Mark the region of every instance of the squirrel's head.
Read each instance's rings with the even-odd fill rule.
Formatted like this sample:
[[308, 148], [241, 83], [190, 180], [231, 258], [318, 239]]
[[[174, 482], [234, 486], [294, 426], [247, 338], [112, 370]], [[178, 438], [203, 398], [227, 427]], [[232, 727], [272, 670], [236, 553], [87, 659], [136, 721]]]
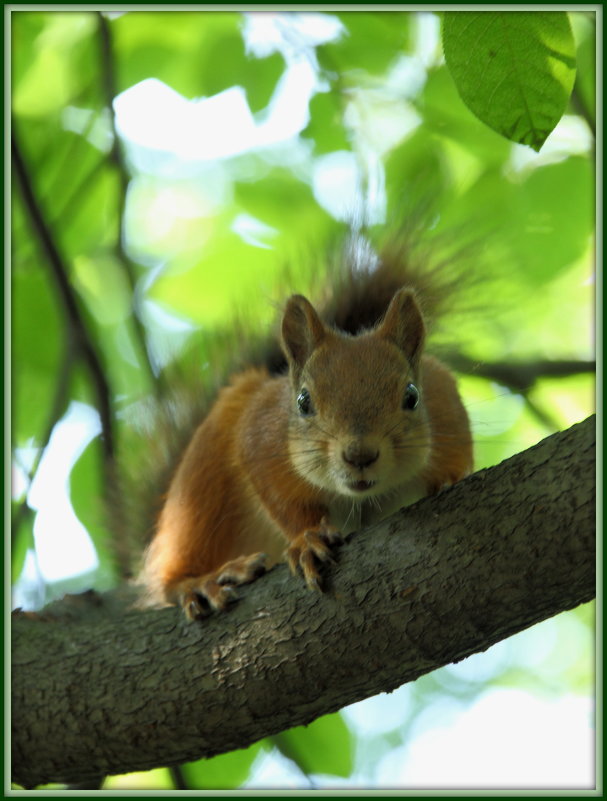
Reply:
[[423, 318], [414, 291], [403, 287], [394, 296], [382, 320], [374, 329], [352, 336], [327, 327], [306, 298], [296, 294], [289, 299], [282, 320], [282, 346], [288, 362], [291, 385], [290, 454], [295, 469], [312, 484], [339, 494], [361, 499], [382, 494], [407, 482], [423, 468], [429, 457], [430, 435], [420, 382], [420, 365], [425, 329]]

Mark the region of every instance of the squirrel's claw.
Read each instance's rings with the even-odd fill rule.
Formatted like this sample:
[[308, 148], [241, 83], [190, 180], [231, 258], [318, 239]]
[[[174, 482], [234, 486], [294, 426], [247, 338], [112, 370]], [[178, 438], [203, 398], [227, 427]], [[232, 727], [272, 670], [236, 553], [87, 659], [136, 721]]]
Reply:
[[318, 562], [325, 562], [336, 563], [331, 551], [331, 547], [343, 542], [340, 532], [323, 517], [318, 527], [306, 530], [294, 539], [286, 552], [286, 559], [293, 574], [297, 573], [299, 567], [307, 584], [310, 589], [322, 592], [322, 582], [317, 566]]
[[223, 565], [217, 572], [216, 582], [221, 585], [232, 584], [238, 585], [249, 583], [261, 575], [266, 572], [266, 561], [267, 557], [265, 553], [258, 553], [240, 557]]
[[265, 565], [266, 555], [262, 553], [256, 553], [251, 555], [243, 556], [225, 563], [219, 570], [202, 576], [183, 580], [176, 589], [180, 604], [184, 610], [186, 618], [190, 621], [205, 618], [214, 611], [221, 611], [231, 604], [237, 601], [239, 597], [235, 587], [243, 584], [250, 583], [266, 571]]

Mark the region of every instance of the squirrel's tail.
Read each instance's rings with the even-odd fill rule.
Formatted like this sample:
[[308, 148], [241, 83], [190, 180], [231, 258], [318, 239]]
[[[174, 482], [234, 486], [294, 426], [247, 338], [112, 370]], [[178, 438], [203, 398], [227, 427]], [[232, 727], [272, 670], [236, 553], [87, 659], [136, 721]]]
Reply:
[[[403, 286], [415, 290], [425, 321], [427, 330], [438, 338], [442, 320], [453, 315], [464, 287], [470, 282], [471, 272], [463, 272], [462, 265], [470, 262], [470, 255], [466, 249], [454, 250], [452, 237], [445, 237], [444, 241], [435, 240], [430, 244], [414, 230], [402, 226], [394, 233], [384, 234], [377, 244], [363, 232], [352, 232], [344, 239], [333, 244], [310, 274], [305, 272], [302, 280], [307, 286], [297, 285], [298, 281], [291, 278], [289, 290], [306, 295], [326, 323], [353, 336], [377, 325], [385, 313], [395, 293]], [[279, 345], [278, 326], [272, 335], [257, 352], [258, 357], [249, 363], [266, 366], [273, 375], [286, 371], [287, 364]]]
[[444, 314], [446, 304], [451, 305], [461, 283], [461, 277], [453, 275], [451, 260], [437, 250], [433, 251], [405, 230], [386, 237], [375, 246], [362, 234], [352, 235], [345, 244], [342, 255], [331, 275], [331, 285], [326, 299], [321, 305], [323, 317], [327, 322], [352, 335], [376, 325], [384, 314], [395, 293], [404, 286], [415, 290], [427, 323], [431, 325]]

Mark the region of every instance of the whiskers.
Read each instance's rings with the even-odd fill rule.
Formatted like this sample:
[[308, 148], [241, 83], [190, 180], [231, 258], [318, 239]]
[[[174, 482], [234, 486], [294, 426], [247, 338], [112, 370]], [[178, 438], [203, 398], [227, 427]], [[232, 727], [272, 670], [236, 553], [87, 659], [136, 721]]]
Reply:
[[367, 499], [370, 503], [377, 511], [381, 513], [382, 509], [382, 501], [383, 495], [370, 495]]
[[381, 439], [389, 440], [393, 451], [396, 454], [407, 452], [413, 452], [427, 449], [431, 443], [431, 432], [430, 427], [426, 419], [422, 419], [412, 423], [411, 421], [399, 421], [388, 429]]
[[348, 531], [351, 521], [352, 521], [356, 527], [360, 523], [361, 511], [360, 504], [353, 498], [349, 510], [343, 525], [345, 531]]
[[343, 520], [342, 525], [344, 533], [361, 528], [365, 522], [365, 509], [373, 508], [377, 513], [374, 517], [382, 518], [382, 502], [387, 493], [380, 495], [371, 495], [360, 499], [352, 497], [349, 501], [347, 514]]
[[326, 464], [327, 458], [327, 439], [323, 436], [316, 436], [313, 438], [308, 435], [300, 434], [290, 434], [290, 452], [292, 456], [296, 457], [299, 469], [305, 471], [316, 472]]

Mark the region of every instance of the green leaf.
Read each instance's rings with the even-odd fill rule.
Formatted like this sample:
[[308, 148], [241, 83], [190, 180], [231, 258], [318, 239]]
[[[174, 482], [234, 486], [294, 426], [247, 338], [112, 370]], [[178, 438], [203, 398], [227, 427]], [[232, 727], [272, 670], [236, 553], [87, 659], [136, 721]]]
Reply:
[[416, 106], [423, 119], [422, 133], [429, 139], [434, 139], [433, 134], [440, 136], [442, 141], [438, 143], [443, 152], [443, 159], [448, 158], [448, 140], [455, 142], [458, 146], [463, 147], [485, 166], [489, 165], [502, 164], [507, 160], [511, 150], [511, 144], [484, 124], [470, 112], [460, 97], [448, 69], [444, 66], [430, 70], [421, 96]]
[[247, 748], [234, 751], [216, 756], [210, 759], [203, 759], [182, 765], [181, 770], [183, 778], [190, 789], [207, 789], [228, 790], [238, 788], [247, 780], [253, 763], [263, 747], [263, 741], [254, 744]]
[[95, 14], [51, 11], [40, 14], [29, 12], [18, 12], [12, 15], [14, 50], [16, 69], [13, 78], [12, 106], [15, 114], [29, 118], [38, 118], [59, 112], [78, 97], [92, 77], [96, 58], [95, 50], [91, 45], [91, 37], [95, 34], [96, 23]]
[[81, 200], [73, 212], [69, 220], [65, 220], [61, 233], [60, 243], [66, 256], [73, 258], [83, 253], [95, 251], [104, 246], [114, 246], [118, 230], [118, 210], [120, 199], [120, 185], [118, 175], [112, 169], [102, 169], [97, 175], [95, 181], [90, 182], [88, 188], [84, 188], [81, 194]]
[[594, 167], [588, 160], [582, 157], [571, 157], [565, 161], [535, 170], [522, 185], [516, 188], [512, 212], [512, 231], [515, 248], [525, 273], [531, 271], [535, 281], [540, 282], [563, 271], [584, 254], [590, 244], [594, 217]]
[[478, 239], [485, 237], [515, 287], [520, 287], [522, 281], [535, 289], [546, 281], [555, 277], [587, 252], [593, 230], [594, 210], [594, 167], [585, 157], [573, 156], [564, 161], [539, 167], [514, 182], [506, 181], [501, 171], [487, 170], [462, 194], [453, 202], [442, 209], [439, 227], [455, 231], [472, 221]]
[[575, 78], [575, 45], [568, 17], [565, 12], [537, 12], [490, 11], [470, 12], [445, 12], [443, 23], [443, 44], [446, 62], [463, 100], [477, 117], [503, 136], [515, 142], [528, 145], [538, 151], [565, 111]]
[[[100, 358], [111, 390], [123, 399], [136, 398], [149, 389], [147, 369], [142, 361], [145, 357], [139, 339], [136, 335], [131, 312], [131, 294], [123, 267], [116, 261], [111, 253], [101, 250], [90, 255], [78, 255], [72, 260], [71, 283], [78, 292], [87, 325], [88, 335]], [[88, 401], [97, 402], [94, 397]]]
[[237, 83], [243, 86], [246, 92], [247, 98], [251, 110], [254, 114], [266, 107], [270, 100], [285, 67], [284, 59], [280, 54], [276, 53], [264, 58], [257, 58], [249, 57], [248, 61], [239, 77]]
[[[145, 79], [155, 77], [188, 98], [213, 95], [232, 85], [235, 79], [235, 67], [231, 59], [235, 59], [241, 75], [249, 61], [245, 56], [240, 30], [242, 15], [236, 12], [176, 11], [138, 11], [126, 13], [111, 22], [114, 36], [119, 89], [124, 90]], [[225, 57], [216, 49], [220, 41], [227, 48]]]
[[410, 28], [410, 14], [399, 12], [363, 12], [357, 11], [337, 14], [338, 19], [344, 24], [345, 32], [338, 41], [325, 44], [317, 48], [318, 59], [321, 66], [329, 71], [365, 70], [369, 73], [375, 75], [384, 73], [397, 58], [407, 52], [411, 41]]
[[306, 774], [331, 775], [346, 777], [351, 774], [353, 767], [353, 737], [342, 716], [338, 713], [321, 717], [306, 727], [302, 726], [291, 729], [274, 736], [271, 740], [285, 757], [293, 761]]
[[113, 524], [109, 519], [109, 514], [103, 505], [104, 487], [102, 482], [101, 447], [98, 435], [89, 443], [73, 466], [69, 478], [69, 488], [70, 500], [76, 515], [87, 531], [94, 545], [100, 564], [96, 586], [100, 589], [105, 589], [115, 584], [115, 560], [108, 532]]
[[240, 181], [235, 184], [235, 199], [251, 215], [265, 224], [287, 233], [291, 241], [301, 247], [301, 242], [306, 242], [309, 246], [311, 233], [314, 236], [321, 234], [332, 221], [328, 214], [316, 203], [310, 186], [296, 177], [291, 171], [285, 168], [275, 168], [261, 180], [251, 181]]
[[407, 208], [411, 203], [411, 199], [415, 197], [414, 203], [420, 203], [430, 197], [445, 197], [450, 182], [448, 165], [444, 150], [436, 138], [428, 135], [427, 129], [419, 128], [398, 147], [391, 151], [385, 162], [386, 190], [388, 197], [388, 208], [400, 210], [404, 204]]
[[285, 63], [283, 57], [277, 53], [265, 58], [257, 58], [246, 54], [242, 35], [240, 29], [240, 15], [234, 15], [230, 19], [234, 27], [224, 32], [222, 28], [217, 36], [211, 39], [207, 49], [202, 56], [196, 54], [196, 63], [200, 62], [199, 71], [205, 82], [205, 94], [212, 96], [232, 86], [241, 86], [245, 89], [250, 109], [254, 113], [263, 109], [268, 103], [280, 77], [284, 71]]
[[[39, 445], [49, 425], [49, 416], [52, 400], [55, 396], [64, 356], [64, 340], [62, 334], [63, 310], [57, 302], [57, 297], [44, 265], [32, 260], [28, 263], [14, 264], [12, 276], [12, 311], [11, 322], [12, 344], [13, 442], [15, 446], [24, 445], [31, 437]], [[56, 410], [60, 416], [64, 407]], [[42, 259], [38, 252], [35, 257]]]
[[169, 307], [170, 311], [207, 327], [222, 321], [233, 312], [235, 302], [247, 298], [248, 306], [267, 297], [263, 288], [269, 289], [272, 285], [277, 263], [272, 251], [247, 245], [233, 231], [218, 228], [217, 233], [209, 242], [196, 263], [187, 258], [174, 258], [172, 265], [160, 275], [149, 291], [149, 297]]
[[101, 325], [117, 324], [124, 321], [128, 318], [130, 310], [130, 290], [124, 271], [110, 252], [99, 251], [90, 256], [85, 253], [74, 258], [71, 279], [72, 284], [77, 288], [91, 315]]
[[317, 93], [312, 99], [309, 105], [310, 121], [308, 125], [302, 132], [302, 136], [313, 140], [315, 147], [315, 154], [318, 155], [336, 151], [349, 149], [350, 145], [343, 123], [343, 117], [344, 107], [338, 94], [333, 91], [323, 93]]

